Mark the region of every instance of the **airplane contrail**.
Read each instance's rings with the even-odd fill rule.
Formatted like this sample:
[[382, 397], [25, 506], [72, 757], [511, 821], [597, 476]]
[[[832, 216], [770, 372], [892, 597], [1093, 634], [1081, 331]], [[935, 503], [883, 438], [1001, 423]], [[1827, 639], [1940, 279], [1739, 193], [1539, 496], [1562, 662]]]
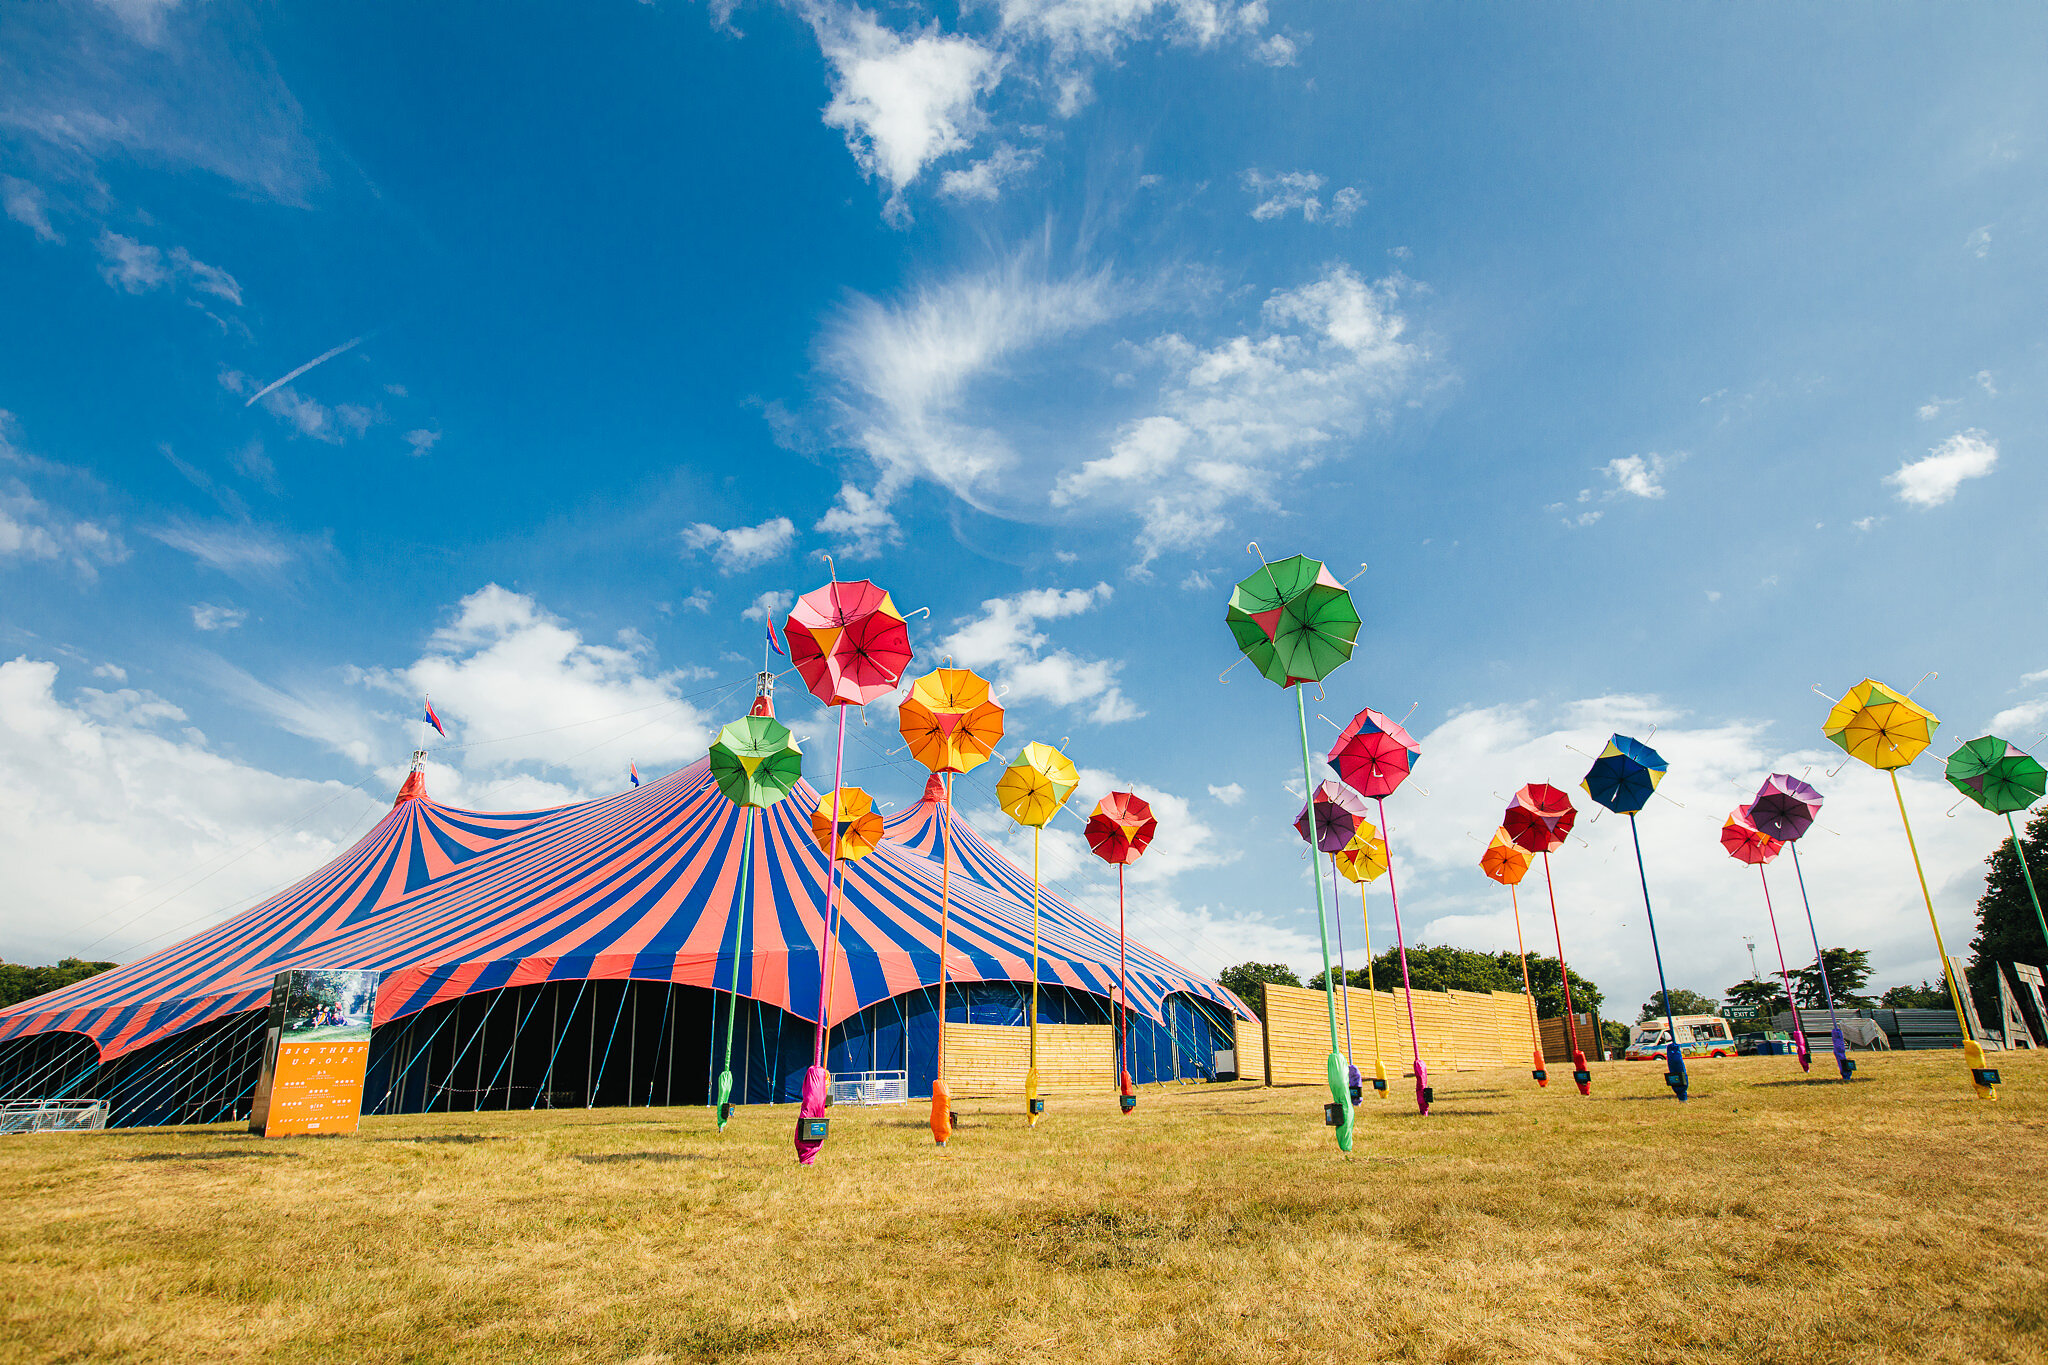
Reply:
[[314, 368], [358, 345], [366, 337], [360, 336], [333, 348], [300, 366], [258, 391], [247, 400], [245, 407], [252, 406], [256, 401]]

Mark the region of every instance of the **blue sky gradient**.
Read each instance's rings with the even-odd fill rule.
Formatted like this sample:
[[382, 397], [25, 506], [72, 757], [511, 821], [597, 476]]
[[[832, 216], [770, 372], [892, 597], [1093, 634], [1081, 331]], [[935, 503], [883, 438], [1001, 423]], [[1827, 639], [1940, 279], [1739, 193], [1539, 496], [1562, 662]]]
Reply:
[[[1043, 0], [962, 9], [797, 3], [327, 8], [112, 0], [0, 12], [0, 412], [0, 849], [24, 879], [0, 937], [7, 958], [146, 953], [311, 867], [373, 820], [402, 775], [424, 689], [451, 725], [429, 777], [440, 799], [502, 808], [580, 799], [698, 757], [711, 728], [743, 709], [768, 611], [838, 571], [878, 579], [909, 609], [924, 664], [943, 651], [1007, 685], [1014, 740], [1065, 738], [1096, 796], [1114, 780], [1158, 797], [1169, 827], [1135, 883], [1141, 931], [1161, 950], [1209, 971], [1250, 956], [1317, 966], [1289, 697], [1238, 669], [1220, 615], [1250, 540], [1354, 572], [1365, 632], [1314, 708], [1339, 724], [1362, 704], [1412, 718], [1425, 758], [1390, 810], [1410, 935], [1489, 949], [1512, 944], [1512, 918], [1475, 863], [1507, 794], [1532, 779], [1574, 786], [1610, 730], [1650, 737], [1674, 768], [1643, 829], [1673, 983], [1713, 992], [1746, 975], [1762, 897], [1713, 838], [1720, 818], [1772, 768], [1809, 771], [1832, 805], [1807, 854], [1824, 940], [1873, 948], [1881, 985], [1938, 973], [1887, 785], [1821, 743], [1822, 698], [1870, 674], [1918, 692], [1948, 723], [1906, 787], [1955, 952], [2001, 825], [1952, 805], [1937, 759], [1988, 728], [2029, 746], [2048, 724], [2048, 660], [2038, 631], [2043, 499], [2045, 18], [2035, 6], [1659, 9]], [[1567, 953], [1627, 1013], [1654, 988], [1627, 833], [1610, 816], [1556, 859]], [[859, 782], [898, 804], [920, 789], [883, 704], [849, 752]], [[1048, 844], [1056, 877], [1098, 909], [1106, 886], [1069, 823]], [[828, 738], [788, 681], [783, 710]], [[987, 790], [961, 799], [1000, 833]]]

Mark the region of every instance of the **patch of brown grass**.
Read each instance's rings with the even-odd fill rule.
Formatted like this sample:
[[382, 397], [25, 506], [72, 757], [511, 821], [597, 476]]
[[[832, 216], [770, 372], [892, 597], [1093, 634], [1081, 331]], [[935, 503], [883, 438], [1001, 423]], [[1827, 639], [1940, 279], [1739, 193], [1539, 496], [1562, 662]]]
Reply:
[[1427, 1121], [1400, 1098], [1366, 1102], [1352, 1158], [1335, 1153], [1316, 1090], [1220, 1086], [1154, 1089], [1126, 1119], [1111, 1096], [1056, 1096], [1040, 1129], [1025, 1129], [1019, 1101], [964, 1101], [954, 1144], [936, 1151], [913, 1109], [835, 1110], [832, 1141], [814, 1169], [793, 1165], [790, 1107], [743, 1109], [722, 1137], [702, 1109], [372, 1118], [355, 1139], [262, 1141], [227, 1127], [0, 1139], [0, 1359], [47, 1361], [836, 1361], [1281, 1362], [1321, 1360], [1659, 1362], [2039, 1361], [2048, 1358], [2048, 1058], [2000, 1057], [2009, 1084], [1996, 1105], [1972, 1100], [1955, 1054], [1867, 1058], [1856, 1085], [1803, 1081], [1788, 1058], [1700, 1062], [1691, 1104], [1670, 1102], [1654, 1065], [1600, 1064], [1591, 1100], [1502, 1071], [1449, 1076]]

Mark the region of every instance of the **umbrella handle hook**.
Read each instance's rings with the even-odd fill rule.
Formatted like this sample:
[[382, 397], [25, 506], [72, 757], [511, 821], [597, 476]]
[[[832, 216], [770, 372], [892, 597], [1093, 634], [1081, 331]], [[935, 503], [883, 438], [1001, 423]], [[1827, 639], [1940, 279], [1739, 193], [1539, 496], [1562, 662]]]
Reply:
[[827, 563], [832, 583], [837, 584], [836, 571], [836, 566], [831, 555], [827, 552], [820, 550], [817, 555]]
[[1238, 660], [1234, 661], [1218, 674], [1219, 683], [1227, 685], [1227, 674], [1235, 668], [1238, 662], [1242, 662], [1244, 656], [1241, 655]]
[[1846, 765], [1849, 759], [1845, 758], [1833, 768], [1828, 770], [1824, 775], [1829, 779], [1833, 779]]
[[1266, 562], [1262, 550], [1256, 541], [1248, 541], [1246, 549], [1248, 553], [1254, 554], [1261, 559], [1262, 565]]
[[1368, 565], [1364, 562], [1360, 562], [1358, 572], [1343, 581], [1343, 586], [1348, 588], [1351, 583], [1355, 581], [1357, 577], [1362, 576], [1368, 569]]
[[1832, 704], [1839, 704], [1839, 699], [1826, 692], [1816, 683], [1811, 686], [1811, 690], [1817, 695], [1828, 701]]
[[906, 614], [904, 618], [906, 621], [915, 617], [922, 616], [929, 618], [931, 609], [927, 604]]
[[1906, 694], [1909, 700], [1917, 689], [1931, 679], [1938, 679], [1939, 675], [1938, 671], [1930, 670], [1922, 676]]
[[1956, 817], [1956, 812], [1969, 798], [1965, 797], [1961, 798], [1945, 812], [1946, 817], [1952, 819]]

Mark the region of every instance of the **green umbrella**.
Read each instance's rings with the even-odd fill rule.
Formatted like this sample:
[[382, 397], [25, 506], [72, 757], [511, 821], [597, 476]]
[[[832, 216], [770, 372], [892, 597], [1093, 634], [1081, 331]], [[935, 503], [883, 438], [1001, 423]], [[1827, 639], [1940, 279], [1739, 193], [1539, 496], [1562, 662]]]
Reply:
[[2026, 809], [2048, 792], [2048, 768], [2021, 749], [1998, 737], [1984, 736], [1964, 744], [1948, 759], [1944, 774], [1955, 787], [1986, 810], [2006, 816], [2013, 849], [2019, 862], [2044, 938], [2048, 942], [2048, 916], [2044, 916], [2012, 814]]
[[772, 716], [751, 714], [723, 727], [709, 749], [709, 770], [715, 785], [740, 811], [742, 843], [739, 878], [734, 897], [740, 919], [735, 939], [730, 1009], [725, 1044], [725, 1062], [717, 1083], [715, 1103], [719, 1130], [723, 1130], [731, 1116], [731, 1056], [734, 1020], [737, 1013], [740, 961], [746, 949], [745, 917], [752, 886], [751, 870], [754, 822], [751, 810], [772, 805], [793, 791], [801, 777], [802, 755], [789, 730]]
[[791, 793], [801, 775], [802, 755], [789, 730], [771, 716], [750, 715], [724, 726], [709, 749], [710, 774], [721, 792], [737, 806], [765, 808]]
[[1361, 621], [1347, 591], [1320, 562], [1298, 555], [1265, 566], [1236, 585], [1225, 616], [1239, 649], [1268, 679], [1284, 687], [1318, 681], [1350, 658]]
[[[1240, 651], [1271, 681], [1289, 690], [1304, 682], [1318, 682], [1350, 658], [1361, 621], [1346, 589], [1317, 560], [1295, 556], [1263, 566], [1234, 587], [1226, 612], [1226, 622]], [[1320, 860], [1311, 856], [1322, 945], [1330, 1044], [1326, 1067], [1332, 1101], [1326, 1113], [1336, 1129], [1339, 1149], [1348, 1153], [1353, 1147], [1355, 1116], [1347, 1067], [1339, 1052], [1335, 1002], [1336, 974], [1332, 967]], [[1306, 792], [1315, 788], [1307, 734], [1305, 705], [1296, 691]]]

